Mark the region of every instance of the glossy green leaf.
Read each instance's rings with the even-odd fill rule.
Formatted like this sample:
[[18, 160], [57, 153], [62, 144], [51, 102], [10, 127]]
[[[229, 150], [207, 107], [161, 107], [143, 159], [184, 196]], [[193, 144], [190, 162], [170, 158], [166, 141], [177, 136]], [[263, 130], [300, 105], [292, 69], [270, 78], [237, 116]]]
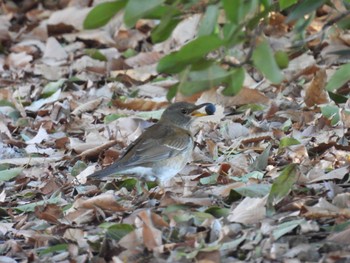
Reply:
[[149, 13], [150, 13], [164, 2], [164, 0], [149, 0], [140, 2], [139, 0], [129, 0], [127, 3], [126, 8], [125, 6], [124, 21], [125, 25], [129, 27], [133, 27], [139, 19], [145, 16]]
[[245, 71], [243, 67], [241, 67], [233, 70], [225, 89], [222, 92], [223, 95], [228, 96], [234, 96], [238, 94], [241, 89], [242, 89], [245, 77]]
[[13, 169], [9, 169], [0, 171], [0, 182], [8, 181], [14, 178], [20, 174], [23, 170], [22, 168], [11, 168]]
[[321, 112], [324, 117], [331, 120], [331, 125], [337, 125], [340, 120], [340, 112], [338, 107], [334, 105], [327, 105], [322, 107], [321, 108]]
[[224, 42], [216, 35], [211, 35], [207, 36], [201, 36], [190, 42], [184, 46], [178, 51], [170, 54], [162, 58], [159, 62], [156, 70], [160, 73], [167, 73], [172, 74], [181, 72], [186, 66], [193, 64], [202, 59], [210, 52], [220, 47]]
[[218, 25], [217, 22], [218, 17], [219, 13], [219, 6], [217, 5], [209, 5], [207, 8], [203, 18], [202, 18], [198, 31], [198, 36], [210, 35], [213, 34], [216, 27]]
[[134, 230], [134, 228], [132, 225], [128, 224], [114, 224], [110, 226], [107, 229], [106, 233], [107, 237], [115, 240], [118, 241], [126, 235]]
[[341, 87], [347, 82], [350, 80], [350, 63], [343, 65], [339, 68], [336, 71], [331, 77], [328, 82], [325, 89], [328, 91], [334, 91]]
[[264, 41], [259, 44], [258, 44], [256, 48], [253, 52], [253, 56], [252, 56], [254, 64], [264, 75], [267, 79], [268, 79], [273, 83], [279, 83], [283, 80], [283, 76], [276, 62], [272, 51], [267, 41]]
[[298, 140], [292, 137], [285, 137], [280, 140], [279, 148], [282, 148], [294, 145], [298, 145], [301, 143]]
[[285, 167], [281, 173], [275, 180], [271, 188], [271, 190], [268, 197], [267, 204], [267, 214], [271, 216], [274, 212], [274, 205], [275, 205], [280, 202], [283, 198], [287, 196], [291, 190], [293, 186], [297, 180], [297, 164], [290, 164]]
[[297, 0], [279, 0], [279, 4], [280, 8], [281, 11], [295, 4], [296, 2], [297, 4]]
[[125, 0], [120, 0], [122, 1], [105, 2], [98, 5], [93, 8], [88, 14], [83, 23], [84, 29], [95, 29], [103, 26], [108, 23], [108, 21], [122, 9], [126, 5], [127, 1]]
[[308, 0], [306, 1], [300, 1], [300, 2], [296, 7], [288, 16], [285, 22], [288, 23], [292, 21], [296, 20], [313, 11], [316, 11], [316, 9], [323, 5], [326, 1], [327, 0]]

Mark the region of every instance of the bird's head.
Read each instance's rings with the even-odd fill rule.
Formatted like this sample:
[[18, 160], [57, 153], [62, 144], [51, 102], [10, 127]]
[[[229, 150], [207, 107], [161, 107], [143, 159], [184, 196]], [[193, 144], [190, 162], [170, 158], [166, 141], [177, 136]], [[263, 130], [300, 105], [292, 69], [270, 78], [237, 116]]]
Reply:
[[[213, 114], [215, 110], [215, 106], [213, 104], [209, 103], [205, 103], [198, 105], [186, 102], [178, 102], [170, 105], [163, 113], [161, 119], [161, 121], [165, 122], [169, 122], [183, 128], [188, 128], [195, 117], [204, 116]], [[206, 113], [207, 114], [196, 111], [199, 109], [204, 107], [206, 107]]]

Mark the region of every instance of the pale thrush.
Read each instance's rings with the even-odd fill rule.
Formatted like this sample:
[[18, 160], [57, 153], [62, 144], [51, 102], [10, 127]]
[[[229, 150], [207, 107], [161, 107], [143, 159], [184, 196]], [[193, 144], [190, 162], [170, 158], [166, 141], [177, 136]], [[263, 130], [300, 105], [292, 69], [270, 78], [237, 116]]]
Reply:
[[191, 156], [194, 148], [194, 140], [190, 131], [190, 127], [192, 122], [196, 116], [205, 116], [206, 114], [200, 113], [196, 110], [206, 106], [206, 113], [212, 115], [215, 110], [215, 106], [210, 103], [205, 103], [198, 105], [185, 102], [177, 102], [169, 106], [163, 113], [159, 121], [155, 124], [147, 129], [132, 143], [127, 147], [123, 155], [114, 163], [106, 168], [96, 172], [89, 176], [91, 178], [98, 178], [109, 177], [112, 175], [132, 175], [148, 181], [152, 181], [156, 180], [160, 183], [169, 180], [182, 170], [186, 164], [191, 160]]

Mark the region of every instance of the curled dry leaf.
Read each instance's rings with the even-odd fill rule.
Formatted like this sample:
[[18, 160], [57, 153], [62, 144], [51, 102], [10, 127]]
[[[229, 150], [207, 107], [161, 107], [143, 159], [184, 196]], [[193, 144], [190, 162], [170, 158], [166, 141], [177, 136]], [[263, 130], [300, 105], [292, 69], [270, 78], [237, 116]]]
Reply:
[[90, 198], [84, 200], [83, 198], [78, 198], [80, 199], [76, 200], [73, 206], [76, 209], [81, 208], [90, 209], [99, 208], [105, 211], [121, 212], [127, 210], [117, 202], [114, 194], [108, 193], [103, 193], [103, 194]]
[[82, 104], [76, 108], [74, 110], [71, 114], [77, 116], [78, 116], [85, 112], [89, 112], [94, 110], [100, 106], [103, 101], [103, 98], [99, 98], [94, 100], [89, 101], [86, 103]]
[[144, 210], [139, 213], [138, 217], [142, 220], [143, 224], [142, 227], [142, 231], [144, 244], [146, 248], [152, 251], [156, 248], [161, 246], [162, 244], [162, 231], [153, 226], [152, 213], [148, 210]]
[[164, 101], [165, 102], [156, 102], [151, 100], [135, 98], [136, 99], [129, 99], [125, 101], [119, 100], [113, 100], [112, 102], [115, 107], [122, 109], [126, 109], [138, 111], [148, 111], [157, 110], [163, 108], [168, 105], [168, 102]]
[[116, 145], [118, 141], [117, 140], [114, 140], [110, 141], [101, 145], [99, 145], [91, 149], [88, 149], [82, 152], [77, 156], [81, 158], [86, 158], [98, 156], [103, 151], [111, 147], [112, 146]]
[[329, 102], [329, 98], [328, 94], [325, 90], [325, 87], [327, 83], [327, 77], [326, 70], [324, 69], [319, 69], [315, 74], [313, 79], [311, 83], [307, 88], [305, 92], [304, 103], [309, 107], [311, 107], [315, 105], [325, 104]]
[[63, 216], [63, 212], [61, 208], [55, 204], [48, 204], [44, 206], [36, 206], [34, 211], [37, 218], [42, 219], [50, 223], [56, 223], [60, 222], [57, 220]]

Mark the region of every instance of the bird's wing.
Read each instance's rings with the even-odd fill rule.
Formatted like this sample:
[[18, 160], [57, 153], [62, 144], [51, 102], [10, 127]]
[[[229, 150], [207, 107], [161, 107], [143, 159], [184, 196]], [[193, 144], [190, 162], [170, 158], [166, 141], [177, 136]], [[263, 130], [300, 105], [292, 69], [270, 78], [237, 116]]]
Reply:
[[[187, 131], [180, 128], [175, 127], [163, 126], [161, 127], [157, 126], [153, 126], [146, 130], [145, 133], [129, 146], [127, 150], [120, 160], [118, 161], [119, 165], [127, 167], [131, 167], [143, 165], [147, 165], [149, 163], [165, 160], [171, 157], [176, 156], [181, 153], [189, 147], [193, 147], [193, 140], [191, 134]], [[155, 134], [155, 129], [158, 131]]]

